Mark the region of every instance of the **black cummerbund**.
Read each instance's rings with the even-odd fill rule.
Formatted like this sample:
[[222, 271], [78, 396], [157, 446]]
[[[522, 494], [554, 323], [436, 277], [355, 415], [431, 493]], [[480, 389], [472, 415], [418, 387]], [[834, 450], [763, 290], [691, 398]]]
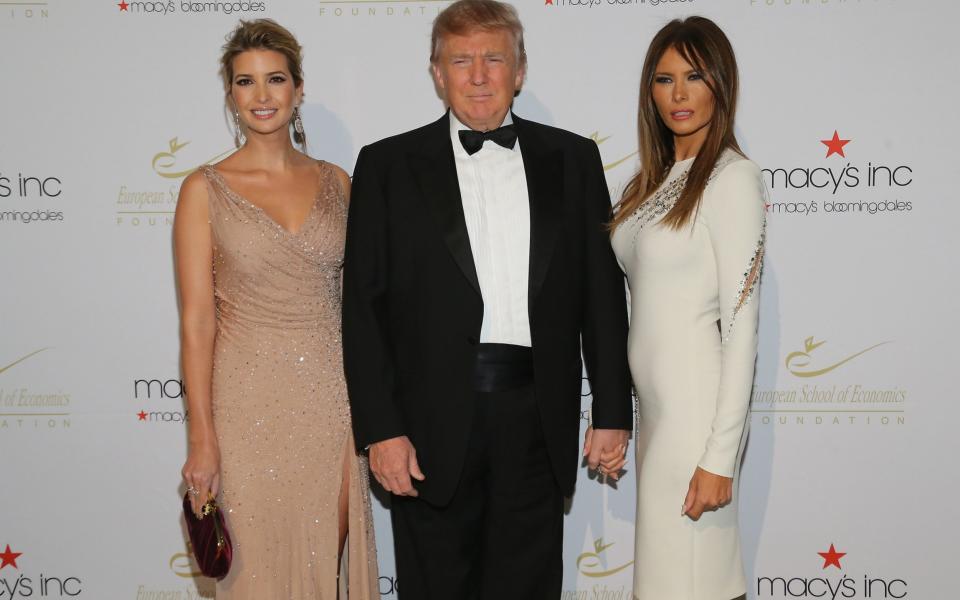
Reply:
[[478, 347], [474, 383], [475, 391], [490, 393], [501, 392], [525, 386], [533, 383], [533, 370], [532, 349], [528, 347], [515, 345], [494, 343], [480, 343]]

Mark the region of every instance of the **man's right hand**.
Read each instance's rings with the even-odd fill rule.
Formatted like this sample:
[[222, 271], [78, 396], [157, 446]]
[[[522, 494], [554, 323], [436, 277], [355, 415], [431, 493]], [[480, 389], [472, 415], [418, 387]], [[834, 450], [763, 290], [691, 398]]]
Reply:
[[385, 490], [396, 495], [417, 497], [418, 493], [412, 484], [411, 477], [422, 482], [426, 477], [421, 471], [416, 458], [416, 451], [407, 436], [399, 436], [371, 444], [369, 451], [369, 463], [373, 475]]

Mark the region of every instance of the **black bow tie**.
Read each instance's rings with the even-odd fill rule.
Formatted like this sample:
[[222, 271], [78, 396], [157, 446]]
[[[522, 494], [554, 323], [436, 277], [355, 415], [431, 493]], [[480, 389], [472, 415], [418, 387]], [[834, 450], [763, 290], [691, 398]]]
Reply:
[[485, 132], [481, 132], [472, 130], [460, 130], [458, 133], [461, 144], [468, 154], [472, 155], [479, 151], [486, 140], [490, 140], [503, 147], [509, 149], [513, 149], [517, 140], [517, 134], [512, 124], [500, 127], [497, 129]]

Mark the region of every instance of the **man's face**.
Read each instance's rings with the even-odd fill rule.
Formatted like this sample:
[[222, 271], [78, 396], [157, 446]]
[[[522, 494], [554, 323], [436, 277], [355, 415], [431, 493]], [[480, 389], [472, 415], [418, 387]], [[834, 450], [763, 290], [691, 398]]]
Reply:
[[491, 31], [478, 30], [463, 36], [449, 35], [443, 37], [438, 58], [433, 67], [434, 77], [452, 111], [461, 122], [474, 130], [485, 131], [499, 127], [507, 114], [515, 94], [522, 84], [524, 72], [518, 63], [514, 38], [506, 28]]

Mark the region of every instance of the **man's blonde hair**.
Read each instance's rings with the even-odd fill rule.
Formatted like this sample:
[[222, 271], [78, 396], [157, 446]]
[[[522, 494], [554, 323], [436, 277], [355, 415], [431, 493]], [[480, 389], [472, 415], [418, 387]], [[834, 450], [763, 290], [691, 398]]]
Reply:
[[431, 52], [430, 61], [435, 64], [438, 62], [444, 35], [467, 35], [475, 31], [484, 31], [507, 30], [513, 37], [515, 44], [515, 53], [519, 68], [525, 68], [527, 60], [523, 37], [523, 28], [515, 8], [509, 4], [495, 0], [458, 0], [447, 7], [434, 20], [431, 38]]

